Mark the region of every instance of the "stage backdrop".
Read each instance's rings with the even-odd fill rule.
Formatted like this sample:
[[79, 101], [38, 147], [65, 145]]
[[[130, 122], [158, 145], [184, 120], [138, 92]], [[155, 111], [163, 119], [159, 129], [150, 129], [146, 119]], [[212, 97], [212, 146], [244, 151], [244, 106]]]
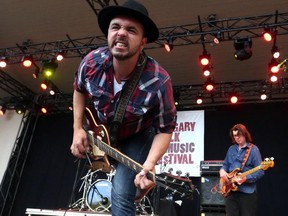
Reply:
[[13, 110], [7, 110], [5, 114], [6, 115], [0, 116], [0, 144], [1, 148], [0, 155], [0, 182], [1, 184], [6, 169], [10, 158], [11, 153], [17, 137], [17, 134], [20, 129], [19, 129], [23, 115], [19, 115]]
[[156, 173], [169, 172], [174, 175], [188, 176], [195, 177], [200, 177], [200, 161], [204, 160], [204, 110], [198, 110], [196, 111], [177, 111], [177, 122], [176, 127], [173, 133], [172, 139], [170, 143], [170, 147], [158, 163], [156, 170]]

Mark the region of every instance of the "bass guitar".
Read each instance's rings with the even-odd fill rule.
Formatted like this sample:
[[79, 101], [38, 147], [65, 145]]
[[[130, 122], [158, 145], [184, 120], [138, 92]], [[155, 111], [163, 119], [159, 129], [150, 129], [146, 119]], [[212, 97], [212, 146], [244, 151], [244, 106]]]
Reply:
[[[92, 152], [91, 153], [93, 158], [102, 158], [109, 166], [109, 160], [107, 155], [131, 169], [138, 173], [143, 169], [143, 166], [125, 155], [115, 148], [110, 145], [110, 141], [107, 130], [104, 125], [97, 123], [95, 116], [94, 109], [86, 107], [85, 111], [85, 115], [88, 121], [88, 125], [83, 127], [87, 133], [89, 142], [92, 148]], [[191, 198], [194, 188], [190, 179], [172, 175], [167, 173], [163, 173], [158, 175], [150, 171], [146, 177], [155, 183], [150, 188], [143, 190], [137, 188], [137, 193], [135, 198], [135, 202], [141, 201], [146, 195], [149, 191], [157, 185], [161, 187], [165, 188], [165, 190], [171, 190], [173, 194], [178, 194], [183, 197]]]
[[264, 170], [266, 170], [271, 167], [274, 167], [274, 159], [273, 157], [271, 158], [267, 158], [258, 166], [254, 168], [243, 173], [238, 173], [240, 172], [240, 168], [237, 168], [228, 174], [228, 177], [229, 181], [227, 182], [222, 178], [220, 178], [220, 190], [221, 194], [225, 197], [227, 197], [231, 191], [236, 191], [238, 190], [237, 181], [236, 183], [235, 178], [237, 175], [241, 175], [241, 177], [244, 177], [257, 171], [261, 169]]

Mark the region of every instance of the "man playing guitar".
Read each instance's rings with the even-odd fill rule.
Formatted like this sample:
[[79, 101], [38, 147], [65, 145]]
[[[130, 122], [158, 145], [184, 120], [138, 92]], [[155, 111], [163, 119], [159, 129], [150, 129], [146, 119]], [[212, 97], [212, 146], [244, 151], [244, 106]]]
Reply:
[[256, 167], [260, 167], [262, 160], [260, 152], [257, 146], [252, 144], [252, 139], [250, 133], [247, 129], [243, 124], [235, 124], [230, 130], [230, 136], [232, 140], [233, 144], [229, 148], [226, 155], [223, 165], [219, 172], [220, 172], [220, 181], [221, 191], [225, 198], [226, 212], [226, 216], [255, 216], [257, 208], [257, 187], [256, 183], [264, 174], [263, 168], [258, 169], [254, 172], [249, 175], [240, 175], [243, 173]]

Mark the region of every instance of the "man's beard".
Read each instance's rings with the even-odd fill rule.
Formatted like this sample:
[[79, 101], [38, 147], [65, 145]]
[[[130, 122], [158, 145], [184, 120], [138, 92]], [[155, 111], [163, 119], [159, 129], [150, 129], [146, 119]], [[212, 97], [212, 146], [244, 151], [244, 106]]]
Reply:
[[117, 59], [117, 60], [121, 60], [121, 61], [129, 59], [137, 54], [139, 52], [136, 50], [132, 51], [130, 51], [125, 53], [121, 52], [117, 52], [113, 51], [112, 52], [113, 57]]
[[132, 55], [133, 57], [132, 53], [129, 53], [129, 52], [125, 54], [124, 53], [116, 52], [112, 52], [113, 57], [117, 59], [117, 60], [121, 60], [121, 61], [129, 59]]
[[115, 51], [115, 49], [113, 49], [111, 45], [109, 45], [111, 52], [114, 58], [115, 58], [120, 61], [121, 61], [129, 59], [134, 56], [138, 53], [138, 49], [133, 49], [135, 50], [128, 49], [129, 51], [124, 53], [122, 52]]

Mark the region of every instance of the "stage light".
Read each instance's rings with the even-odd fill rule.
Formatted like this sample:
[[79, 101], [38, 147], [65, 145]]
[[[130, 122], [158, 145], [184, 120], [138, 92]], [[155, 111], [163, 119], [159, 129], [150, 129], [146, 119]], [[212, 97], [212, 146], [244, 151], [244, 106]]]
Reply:
[[47, 108], [46, 107], [42, 107], [41, 110], [42, 113], [45, 114], [47, 113]]
[[42, 106], [40, 110], [42, 112], [40, 113], [47, 114], [48, 112], [48, 108], [46, 106]]
[[252, 54], [252, 40], [249, 38], [243, 38], [239, 39], [235, 39], [234, 42], [234, 46], [235, 50], [236, 50], [234, 54], [234, 58], [241, 61], [244, 60], [251, 58]]
[[269, 76], [269, 80], [272, 82], [277, 82], [278, 78], [277, 74], [270, 73]]
[[52, 97], [53, 96], [55, 95], [57, 90], [55, 86], [52, 85], [52, 83], [50, 83], [49, 88], [49, 93]]
[[202, 104], [203, 102], [203, 97], [201, 93], [199, 93], [196, 99], [196, 103], [198, 104]]
[[215, 88], [215, 84], [211, 77], [208, 77], [205, 83], [205, 89], [209, 92], [213, 91]]
[[40, 69], [38, 68], [36, 68], [33, 74], [33, 78], [36, 78], [34, 79], [38, 78], [38, 77], [40, 73]]
[[213, 40], [214, 44], [219, 44], [223, 37], [222, 38], [222, 33], [221, 32], [218, 32], [213, 34], [214, 35], [214, 39]]
[[1, 57], [0, 60], [0, 66], [1, 68], [5, 68], [7, 65], [7, 61], [8, 61], [7, 57]]
[[49, 91], [49, 94], [53, 96], [55, 95], [55, 91], [51, 88]]
[[171, 52], [173, 49], [174, 48], [173, 41], [172, 37], [169, 37], [164, 44], [164, 47], [167, 52]]
[[273, 58], [278, 59], [280, 56], [280, 52], [277, 46], [273, 46], [271, 51]]
[[174, 103], [176, 107], [179, 106], [180, 94], [178, 91], [174, 91], [173, 94], [174, 99]]
[[204, 51], [202, 55], [199, 56], [199, 60], [201, 65], [205, 66], [209, 64], [211, 59], [210, 54], [208, 54], [208, 53]]
[[40, 86], [43, 91], [46, 91], [48, 88], [50, 83], [49, 80], [45, 79], [40, 85]]
[[208, 65], [206, 65], [203, 69], [203, 74], [205, 77], [209, 77], [211, 74], [211, 67]]
[[49, 78], [53, 76], [58, 66], [58, 64], [54, 61], [56, 60], [49, 60], [47, 61], [43, 61], [42, 64], [42, 74], [47, 78]]
[[64, 52], [61, 50], [57, 52], [56, 57], [57, 62], [58, 61], [62, 61], [64, 58]]
[[274, 59], [273, 58], [269, 64], [268, 63], [268, 68], [269, 72], [275, 74], [279, 72], [280, 68], [278, 65], [278, 62]]
[[25, 55], [27, 56], [23, 56], [22, 59], [22, 63], [24, 67], [31, 67], [33, 63], [33, 59], [31, 55]]
[[239, 99], [237, 94], [236, 93], [232, 93], [229, 98], [230, 102], [234, 104], [236, 104], [237, 103]]
[[261, 101], [262, 100], [266, 100], [267, 98], [267, 94], [264, 92], [262, 92], [260, 96]]
[[0, 116], [3, 116], [6, 112], [6, 106], [3, 105], [0, 110]]
[[277, 33], [277, 32], [274, 28], [270, 27], [265, 27], [263, 33], [262, 31], [262, 36], [264, 40], [268, 42], [272, 41], [275, 37]]
[[20, 115], [24, 113], [25, 111], [25, 107], [23, 105], [19, 104], [20, 105], [16, 105], [15, 109], [16, 113]]

